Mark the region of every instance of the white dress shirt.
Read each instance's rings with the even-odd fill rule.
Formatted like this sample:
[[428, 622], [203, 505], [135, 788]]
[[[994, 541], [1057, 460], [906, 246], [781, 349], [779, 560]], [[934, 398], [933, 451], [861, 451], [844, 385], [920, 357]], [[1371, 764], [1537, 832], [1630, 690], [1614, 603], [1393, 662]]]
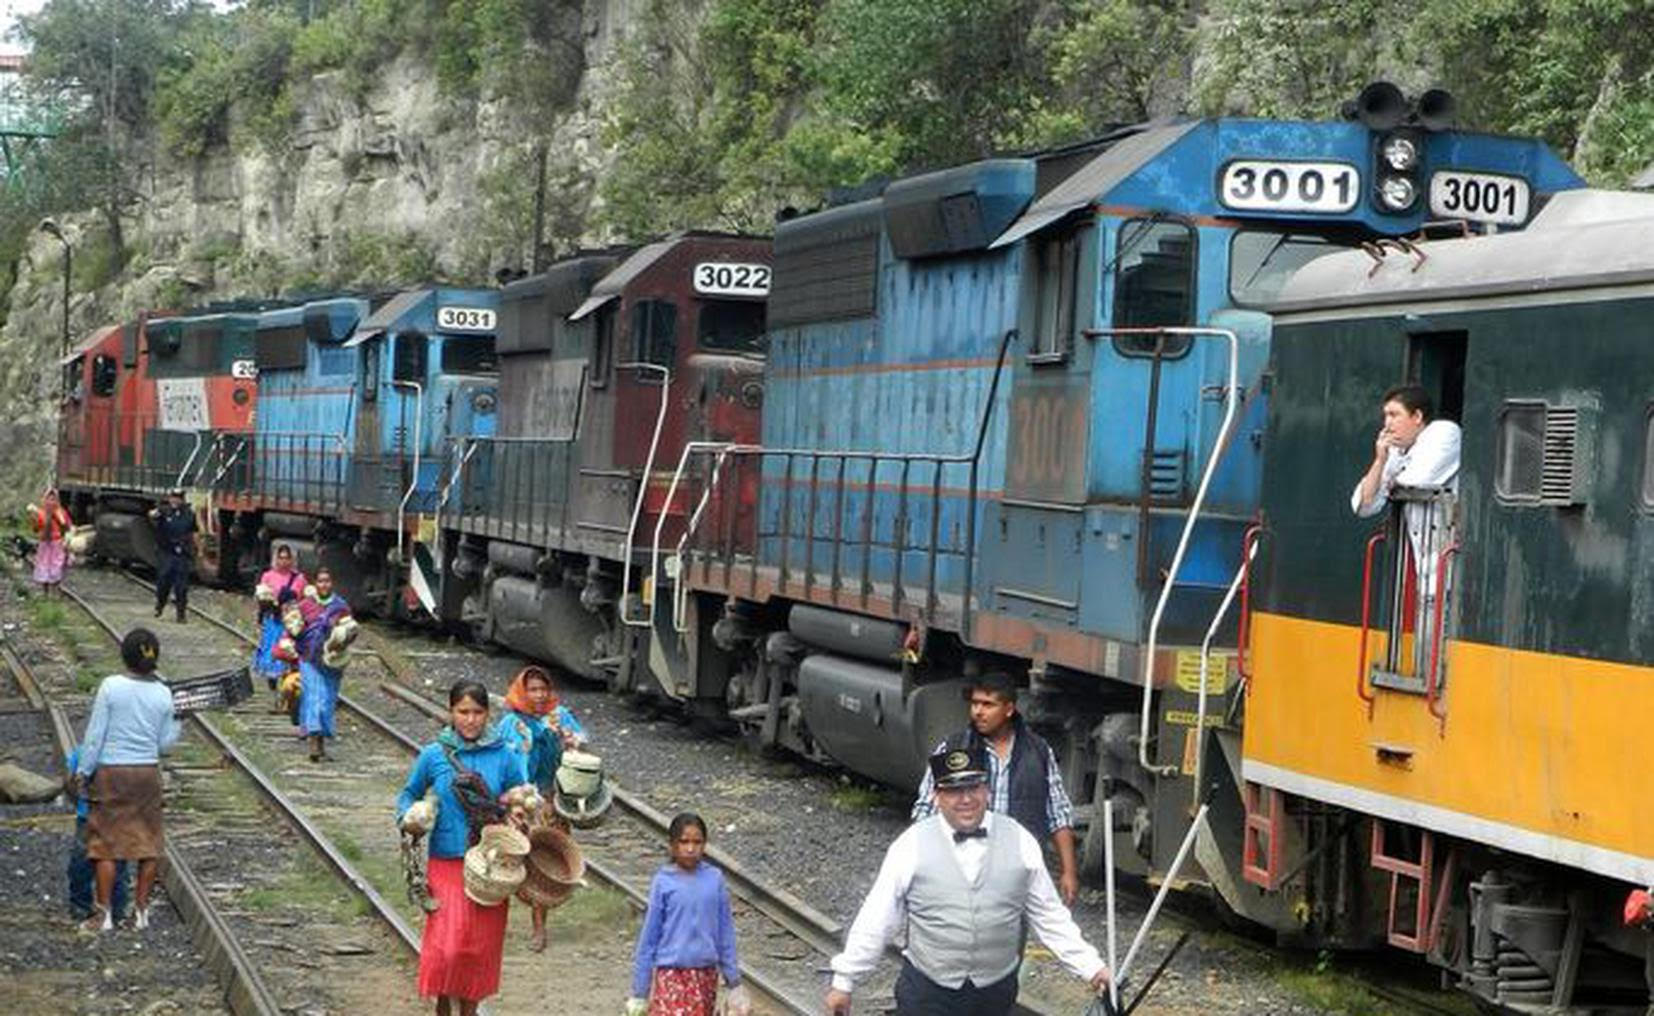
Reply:
[[[1456, 493], [1461, 454], [1461, 429], [1457, 423], [1438, 419], [1426, 425], [1408, 449], [1390, 448], [1376, 489], [1370, 501], [1361, 501], [1361, 481], [1357, 482], [1350, 499], [1352, 511], [1361, 518], [1377, 515], [1388, 507], [1390, 490], [1396, 487], [1444, 488]], [[1435, 558], [1446, 545], [1446, 531], [1449, 521], [1446, 506], [1438, 503], [1407, 503], [1403, 514], [1423, 597], [1434, 597]]]
[[[911, 825], [890, 845], [874, 883], [846, 937], [845, 949], [831, 960], [833, 988], [847, 992], [876, 967], [888, 940], [906, 921], [906, 895], [913, 878], [918, 855], [917, 836], [930, 820]], [[1011, 820], [1010, 827], [1016, 831], [1019, 861], [1030, 873], [1029, 894], [1024, 907], [1024, 918], [1037, 937], [1071, 973], [1088, 981], [1106, 966], [1095, 948], [1086, 942], [1067, 908], [1062, 903], [1048, 873], [1039, 842], [1019, 824]], [[966, 881], [975, 881], [985, 861], [988, 848], [985, 836], [952, 842], [954, 852]], [[985, 829], [1001, 817], [988, 811], [981, 823]]]

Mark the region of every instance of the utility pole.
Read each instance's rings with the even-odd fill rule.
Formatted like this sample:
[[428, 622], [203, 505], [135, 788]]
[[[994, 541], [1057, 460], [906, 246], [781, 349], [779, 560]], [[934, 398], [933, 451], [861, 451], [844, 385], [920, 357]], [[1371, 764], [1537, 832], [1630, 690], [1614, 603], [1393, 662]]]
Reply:
[[546, 267], [543, 246], [548, 148], [546, 141], [541, 140], [536, 147], [536, 186], [534, 203], [532, 244], [530, 260], [531, 271], [536, 274], [544, 271]]
[[60, 357], [67, 355], [70, 347], [70, 304], [72, 269], [72, 246], [59, 225], [51, 217], [41, 221], [38, 229], [55, 237], [63, 246], [64, 253], [63, 270], [63, 307]]

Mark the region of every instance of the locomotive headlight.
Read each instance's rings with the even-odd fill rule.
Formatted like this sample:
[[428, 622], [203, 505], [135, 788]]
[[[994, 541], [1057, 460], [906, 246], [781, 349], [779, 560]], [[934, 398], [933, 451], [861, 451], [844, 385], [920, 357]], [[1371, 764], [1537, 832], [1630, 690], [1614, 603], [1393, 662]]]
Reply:
[[482, 390], [477, 392], [472, 396], [471, 403], [474, 412], [481, 414], [491, 413], [494, 409], [496, 404], [496, 396], [492, 390]]
[[1409, 177], [1395, 175], [1383, 177], [1379, 185], [1378, 192], [1380, 200], [1387, 210], [1393, 212], [1402, 212], [1413, 206], [1417, 199], [1418, 190], [1416, 185]]
[[1381, 157], [1388, 167], [1399, 172], [1405, 172], [1413, 169], [1418, 164], [1419, 158], [1418, 146], [1412, 139], [1403, 135], [1394, 135], [1384, 140], [1381, 147]]

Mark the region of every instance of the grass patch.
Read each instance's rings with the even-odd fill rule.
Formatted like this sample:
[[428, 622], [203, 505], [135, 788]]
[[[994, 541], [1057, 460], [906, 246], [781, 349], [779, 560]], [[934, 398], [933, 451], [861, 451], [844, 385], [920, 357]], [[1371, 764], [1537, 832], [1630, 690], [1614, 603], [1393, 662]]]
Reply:
[[55, 632], [62, 630], [68, 619], [68, 611], [62, 602], [54, 599], [29, 598], [27, 609], [31, 623], [38, 631]]
[[1320, 968], [1290, 968], [1279, 970], [1274, 979], [1282, 988], [1318, 1011], [1333, 1016], [1406, 1016], [1405, 1012], [1376, 995], [1355, 977], [1324, 966]]
[[77, 691], [83, 694], [93, 694], [101, 682], [102, 676], [98, 671], [91, 667], [82, 665], [75, 668], [74, 677], [74, 684]]
[[554, 936], [561, 931], [589, 931], [604, 929], [623, 932], [627, 936], [634, 934], [639, 919], [626, 896], [609, 886], [595, 883], [588, 888], [576, 890], [564, 905], [548, 913], [548, 932]]
[[829, 803], [834, 809], [845, 812], [856, 813], [877, 810], [884, 807], [891, 806], [893, 798], [890, 792], [884, 788], [853, 783], [837, 785], [829, 794]]
[[247, 909], [268, 911], [290, 906], [324, 911], [339, 917], [360, 912], [332, 875], [321, 867], [320, 863], [306, 853], [295, 857], [293, 865], [274, 883], [249, 890], [240, 897], [240, 901]]

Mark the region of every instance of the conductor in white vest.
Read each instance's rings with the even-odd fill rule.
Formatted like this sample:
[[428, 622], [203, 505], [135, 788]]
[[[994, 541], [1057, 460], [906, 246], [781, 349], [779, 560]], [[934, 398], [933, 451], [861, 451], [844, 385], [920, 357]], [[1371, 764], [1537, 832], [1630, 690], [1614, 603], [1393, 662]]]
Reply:
[[849, 931], [843, 951], [831, 960], [832, 982], [825, 1009], [835, 1016], [849, 1014], [854, 986], [876, 967], [887, 941], [905, 925], [908, 943], [894, 993], [900, 1016], [1003, 1016], [1012, 1010], [1017, 996], [1024, 922], [1066, 968], [1102, 993], [1111, 975], [1096, 949], [1085, 941], [1051, 881], [1037, 839], [1014, 820], [988, 811], [988, 761], [982, 746], [943, 750], [929, 758], [937, 812], [906, 829], [889, 847], [874, 884]]

